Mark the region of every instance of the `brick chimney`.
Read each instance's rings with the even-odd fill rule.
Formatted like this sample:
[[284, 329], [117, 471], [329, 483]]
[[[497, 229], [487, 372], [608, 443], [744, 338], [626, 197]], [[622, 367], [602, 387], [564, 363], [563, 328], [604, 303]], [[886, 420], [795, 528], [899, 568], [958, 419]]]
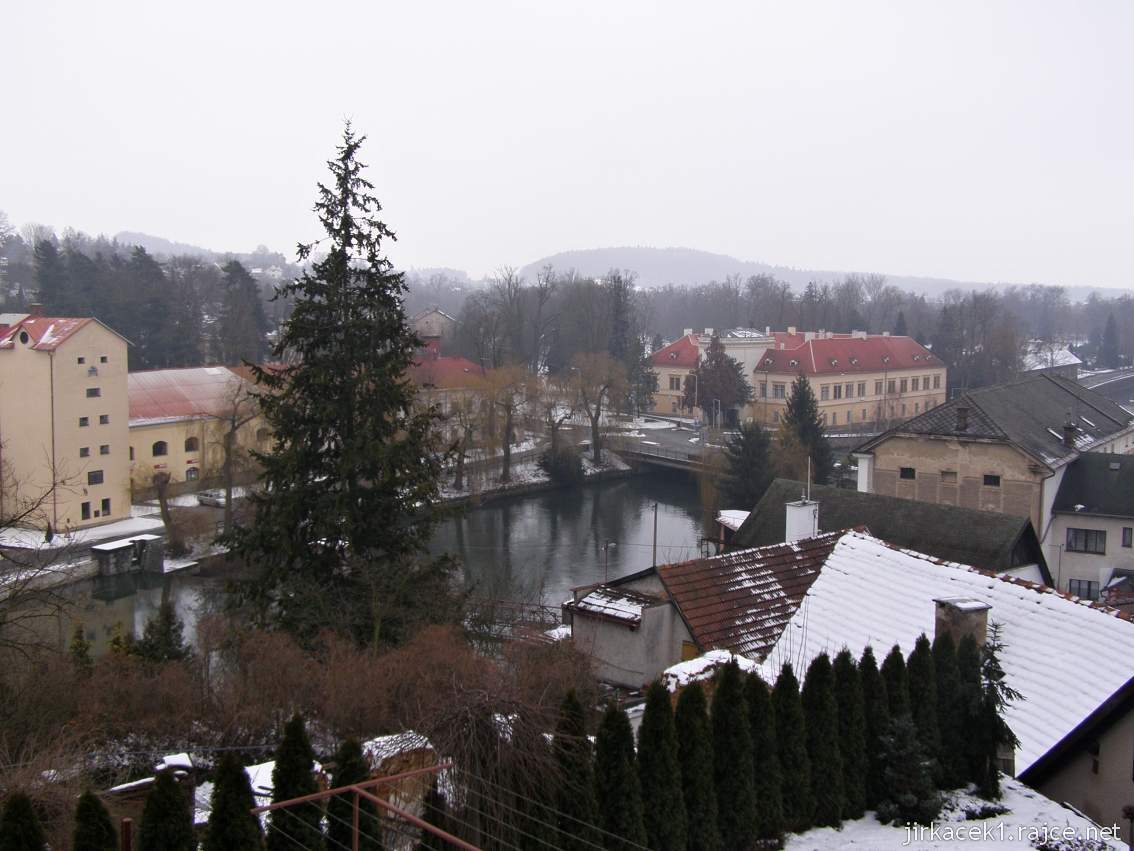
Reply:
[[954, 597], [936, 599], [935, 636], [949, 634], [957, 646], [966, 635], [973, 635], [979, 648], [985, 644], [987, 633], [989, 604], [973, 598]]
[[43, 316], [43, 303], [34, 302], [28, 304], [27, 308], [29, 316], [35, 317], [39, 317]]
[[1064, 424], [1062, 431], [1062, 442], [1064, 446], [1071, 449], [1075, 449], [1075, 441], [1078, 430], [1077, 425], [1073, 422], [1069, 421]]

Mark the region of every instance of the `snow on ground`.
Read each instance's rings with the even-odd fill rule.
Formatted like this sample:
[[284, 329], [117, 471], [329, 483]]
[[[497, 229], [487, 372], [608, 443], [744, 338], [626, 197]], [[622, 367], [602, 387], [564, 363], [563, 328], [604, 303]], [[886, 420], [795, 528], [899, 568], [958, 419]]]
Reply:
[[572, 625], [562, 624], [546, 631], [543, 633], [550, 641], [559, 641], [572, 639]]
[[[255, 799], [256, 806], [265, 806], [271, 803], [273, 790], [272, 774], [275, 766], [274, 760], [268, 762], [245, 767]], [[194, 797], [194, 825], [206, 824], [211, 813], [212, 782], [206, 781], [196, 787]], [[323, 770], [319, 762], [313, 762], [313, 770], [317, 775]], [[261, 823], [266, 824], [267, 813], [261, 813]]]
[[[800, 834], [789, 834], [784, 851], [867, 851], [906, 848], [916, 851], [941, 851], [945, 849], [964, 849], [968, 851], [1032, 851], [1045, 840], [1051, 841], [1050, 848], [1071, 851], [1126, 851], [1130, 847], [1106, 834], [1090, 820], [1036, 792], [1014, 779], [1002, 776], [1003, 797], [999, 804], [1008, 809], [1007, 813], [981, 819], [971, 817], [989, 804], [979, 798], [963, 793], [952, 793], [937, 822], [927, 827], [908, 828], [880, 824], [870, 812], [864, 818], [844, 823], [841, 829], [819, 828]], [[1096, 840], [1098, 844], [1070, 845], [1072, 839]]]
[[161, 519], [145, 516], [126, 519], [109, 524], [56, 534], [49, 546], [45, 544], [43, 530], [12, 527], [0, 529], [0, 546], [27, 549], [36, 549], [48, 547], [55, 549], [90, 544], [113, 539], [130, 537], [160, 529], [162, 525]]

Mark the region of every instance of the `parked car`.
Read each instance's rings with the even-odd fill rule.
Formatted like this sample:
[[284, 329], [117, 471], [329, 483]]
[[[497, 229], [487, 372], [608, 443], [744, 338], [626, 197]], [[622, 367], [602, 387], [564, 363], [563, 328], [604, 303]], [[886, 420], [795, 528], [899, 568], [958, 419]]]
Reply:
[[224, 490], [218, 489], [211, 489], [197, 493], [197, 499], [199, 504], [205, 506], [224, 507], [226, 503], [226, 495]]

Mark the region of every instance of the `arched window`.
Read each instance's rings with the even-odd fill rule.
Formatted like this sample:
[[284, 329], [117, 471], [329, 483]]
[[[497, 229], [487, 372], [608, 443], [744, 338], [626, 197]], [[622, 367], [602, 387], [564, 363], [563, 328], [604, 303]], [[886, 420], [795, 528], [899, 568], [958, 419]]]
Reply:
[[184, 443], [184, 450], [187, 452], [197, 452], [199, 449], [199, 440], [195, 437], [188, 437]]
[[185, 475], [185, 481], [195, 481], [199, 479], [199, 469], [195, 467], [186, 468]]
[[265, 428], [259, 428], [256, 433], [256, 439], [258, 443], [263, 444], [269, 441], [271, 434], [269, 429]]
[[164, 441], [157, 441], [152, 444], [152, 454], [154, 457], [165, 456], [168, 454], [168, 444]]

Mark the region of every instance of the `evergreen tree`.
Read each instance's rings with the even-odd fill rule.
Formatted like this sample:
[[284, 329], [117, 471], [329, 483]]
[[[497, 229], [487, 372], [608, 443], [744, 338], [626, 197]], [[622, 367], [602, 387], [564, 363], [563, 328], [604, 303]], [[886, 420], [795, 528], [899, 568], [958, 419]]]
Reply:
[[211, 800], [211, 808], [203, 847], [204, 851], [259, 851], [263, 846], [260, 819], [250, 812], [256, 804], [248, 775], [238, 757], [230, 751], [222, 756], [216, 768]]
[[23, 792], [14, 792], [9, 795], [0, 815], [0, 851], [45, 851], [45, 838], [31, 799]]
[[782, 772], [782, 797], [785, 827], [794, 832], [801, 832], [813, 827], [816, 804], [811, 783], [812, 768], [808, 752], [804, 713], [799, 691], [799, 685], [790, 663], [784, 663], [772, 695], [777, 732], [777, 746]]
[[717, 805], [714, 782], [712, 739], [704, 691], [699, 683], [694, 682], [685, 687], [679, 695], [675, 715], [675, 726], [687, 829], [687, 851], [719, 851], [721, 843], [717, 822]]
[[73, 628], [72, 638], [69, 647], [70, 657], [77, 671], [82, 674], [89, 674], [93, 668], [92, 647], [90, 642], [86, 639], [84, 625], [80, 622], [76, 622]]
[[68, 299], [68, 281], [65, 265], [54, 240], [42, 239], [35, 242], [33, 254], [35, 282], [37, 289], [36, 300], [42, 304], [46, 315], [57, 315], [64, 314]]
[[781, 769], [776, 746], [776, 726], [771, 694], [767, 686], [757, 674], [750, 674], [745, 681], [745, 694], [749, 717], [749, 722], [753, 744], [753, 767], [756, 809], [756, 831], [759, 839], [776, 841], [782, 836], [784, 828]]
[[[313, 771], [314, 755], [302, 717], [297, 714], [286, 723], [281, 741], [275, 753], [275, 764], [272, 772], [273, 792], [273, 804], [316, 793], [318, 788]], [[323, 839], [321, 826], [322, 810], [318, 803], [308, 803], [269, 811], [266, 851], [292, 851], [297, 846], [308, 848], [320, 848]]]
[[[698, 408], [706, 413], [707, 418], [712, 416], [717, 402], [722, 416], [732, 410], [739, 410], [752, 399], [752, 389], [746, 378], [742, 365], [726, 353], [725, 348], [718, 335], [713, 335], [705, 356], [696, 368], [694, 375], [688, 377], [685, 382], [682, 406], [689, 409]], [[720, 423], [712, 422], [713, 427], [719, 427]]]
[[627, 849], [646, 844], [646, 832], [643, 820], [643, 803], [636, 762], [633, 731], [627, 713], [612, 702], [604, 714], [596, 736], [595, 749], [595, 795], [598, 806], [599, 824], [608, 834], [604, 843], [606, 848]]
[[1008, 705], [1022, 696], [1007, 683], [1005, 673], [1000, 662], [1000, 655], [1004, 648], [1000, 624], [992, 624], [981, 654], [982, 689], [975, 737], [980, 756], [976, 780], [981, 795], [991, 800], [997, 800], [1001, 794], [999, 776], [1000, 753], [1018, 747], [1019, 741], [1004, 719], [1004, 713]]
[[1116, 368], [1120, 365], [1119, 348], [1119, 340], [1117, 326], [1114, 314], [1110, 312], [1106, 321], [1099, 350], [1099, 365], [1106, 368]]
[[866, 807], [866, 779], [867, 769], [866, 746], [866, 730], [863, 692], [857, 664], [849, 650], [844, 649], [836, 657], [833, 664], [834, 687], [839, 719], [839, 747], [843, 768], [843, 784], [845, 800], [844, 818], [849, 820], [860, 819]]
[[674, 718], [667, 689], [656, 680], [648, 689], [638, 737], [638, 753], [637, 758], [646, 836], [646, 846], [659, 851], [682, 851], [686, 845], [686, 815], [682, 792], [682, 779], [678, 758], [678, 744]]
[[961, 703], [961, 690], [956, 648], [952, 638], [948, 632], [942, 632], [935, 637], [932, 647], [936, 681], [939, 736], [939, 747], [937, 757], [940, 772], [939, 779], [941, 788], [951, 789], [963, 786], [967, 781], [967, 774], [965, 757], [966, 733]]
[[903, 310], [899, 310], [896, 322], [893, 331], [893, 335], [900, 337], [908, 336], [906, 318]]
[[833, 467], [834, 458], [818, 409], [818, 404], [806, 375], [800, 374], [793, 383], [786, 405], [781, 426], [780, 444], [798, 444], [811, 460], [812, 481], [821, 484], [827, 484]]
[[895, 644], [883, 662], [880, 671], [882, 677], [886, 684], [886, 689], [889, 705], [889, 713], [892, 718], [896, 718], [910, 714], [910, 704], [907, 672], [904, 658], [899, 646]]
[[[351, 738], [344, 741], [336, 753], [335, 768], [331, 782], [331, 788], [338, 788], [369, 780], [371, 773], [359, 742]], [[341, 795], [331, 798], [327, 806], [328, 820], [327, 834], [329, 847], [338, 848], [340, 843], [351, 848], [354, 803], [352, 795]], [[359, 825], [360, 847], [364, 851], [379, 851], [382, 846], [382, 831], [376, 805], [365, 799], [359, 799], [360, 816]]]
[[747, 848], [755, 839], [756, 816], [752, 740], [746, 701], [737, 662], [731, 661], [720, 669], [717, 675], [711, 714], [714, 778], [718, 808], [717, 823], [724, 849]]
[[940, 749], [940, 739], [938, 717], [938, 701], [935, 666], [931, 646], [927, 636], [923, 633], [917, 640], [907, 662], [908, 688], [911, 707], [911, 716], [917, 730], [919, 741], [934, 765], [934, 777], [940, 779], [940, 769], [935, 762], [935, 758]]
[[116, 833], [109, 814], [99, 797], [89, 790], [80, 795], [75, 814], [75, 827], [72, 844], [72, 851], [117, 851], [118, 845]]
[[240, 262], [232, 260], [223, 267], [224, 295], [217, 330], [217, 340], [221, 363], [237, 365], [243, 362], [258, 364], [263, 360], [267, 349], [266, 337], [269, 327], [256, 281]]
[[172, 603], [164, 600], [160, 605], [157, 614], [146, 623], [142, 638], [133, 644], [133, 652], [142, 659], [150, 662], [159, 663], [187, 658], [190, 652], [183, 639], [183, 624], [177, 616]]
[[[438, 829], [450, 832], [447, 805], [447, 801], [440, 791], [436, 778], [422, 800], [422, 819], [429, 824]], [[423, 829], [416, 851], [449, 851], [452, 846], [445, 840]]]
[[908, 714], [892, 719], [888, 733], [882, 737], [882, 754], [884, 797], [877, 807], [877, 818], [884, 823], [895, 822], [902, 824], [928, 824], [940, 813], [941, 799], [933, 783], [931, 760], [919, 741], [915, 725]]
[[824, 653], [814, 658], [809, 666], [802, 691], [801, 700], [804, 712], [808, 754], [812, 770], [812, 794], [816, 803], [814, 821], [818, 826], [837, 826], [841, 823], [844, 806], [843, 771], [842, 759], [839, 747], [839, 721], [832, 666], [829, 657]]
[[[329, 624], [342, 624], [358, 642], [374, 645], [403, 638], [392, 626], [395, 613], [425, 621], [452, 618], [451, 560], [428, 557], [426, 547], [438, 517], [438, 492], [442, 458], [433, 445], [437, 410], [415, 406], [415, 390], [405, 377], [421, 341], [408, 327], [404, 310], [405, 280], [382, 253], [382, 243], [394, 235], [377, 217], [381, 208], [356, 156], [362, 142], [347, 125], [336, 158], [329, 163], [332, 184], [320, 186], [316, 210], [327, 236], [318, 246], [325, 253], [299, 278], [280, 288], [281, 297], [294, 299], [294, 308], [271, 354], [288, 365], [270, 371], [255, 367], [263, 415], [275, 437], [271, 454], [257, 456], [262, 466], [261, 486], [251, 496], [255, 522], [233, 535], [234, 551], [263, 572], [251, 595], [263, 614], [297, 635], [309, 637]], [[312, 259], [315, 243], [300, 247], [300, 259]]]
[[964, 732], [964, 761], [965, 765], [964, 782], [980, 783], [985, 775], [983, 764], [985, 750], [976, 731], [980, 729], [983, 701], [983, 690], [980, 649], [973, 635], [964, 635], [958, 645], [957, 664], [959, 685], [958, 694], [958, 725]]
[[864, 732], [866, 760], [865, 804], [868, 809], [875, 809], [881, 800], [884, 792], [883, 771], [881, 760], [882, 738], [888, 731], [890, 719], [888, 699], [885, 682], [879, 671], [872, 647], [866, 646], [859, 664], [859, 675], [863, 696]]
[[162, 770], [156, 776], [154, 786], [146, 797], [138, 835], [139, 851], [195, 851], [196, 847], [191, 807], [184, 791], [171, 770]]
[[600, 844], [598, 832], [588, 827], [597, 824], [598, 818], [594, 789], [591, 748], [586, 732], [583, 708], [572, 688], [566, 695], [563, 701], [553, 743], [559, 778], [555, 808], [558, 812], [558, 827], [563, 838], [563, 847], [569, 851], [582, 851], [590, 847], [589, 843]]
[[725, 448], [726, 473], [720, 487], [722, 506], [746, 510], [753, 508], [763, 495], [774, 476], [770, 455], [770, 439], [767, 432], [757, 423], [745, 423], [740, 425], [737, 435], [729, 440]]

